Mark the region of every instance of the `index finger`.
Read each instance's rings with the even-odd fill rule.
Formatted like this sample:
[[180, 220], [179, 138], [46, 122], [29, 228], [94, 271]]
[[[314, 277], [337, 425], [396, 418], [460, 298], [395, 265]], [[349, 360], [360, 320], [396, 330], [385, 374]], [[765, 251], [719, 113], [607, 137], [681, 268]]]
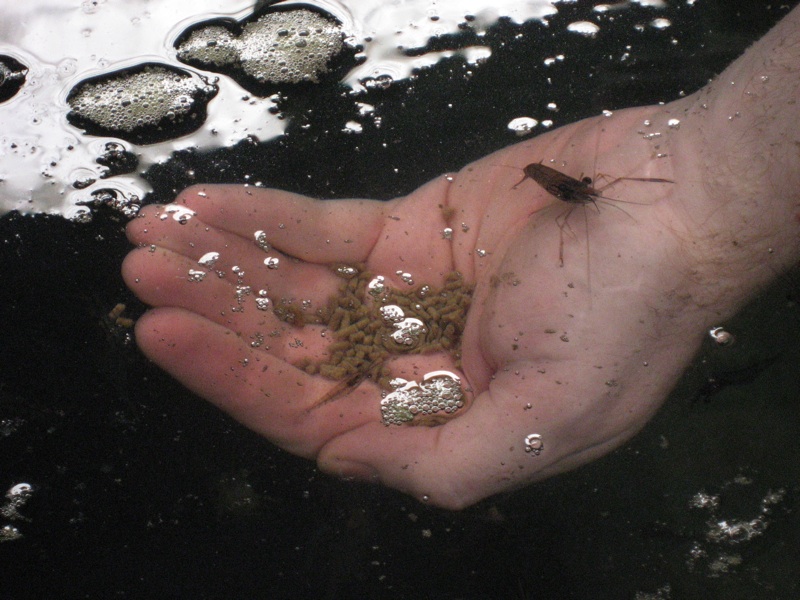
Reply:
[[248, 187], [239, 185], [199, 185], [184, 190], [175, 201], [193, 210], [201, 221], [220, 229], [234, 233], [251, 240], [256, 231], [263, 231], [266, 241], [286, 254], [310, 262], [342, 262], [351, 263], [365, 261], [377, 241], [385, 221], [386, 202], [359, 199], [324, 201], [280, 190]]

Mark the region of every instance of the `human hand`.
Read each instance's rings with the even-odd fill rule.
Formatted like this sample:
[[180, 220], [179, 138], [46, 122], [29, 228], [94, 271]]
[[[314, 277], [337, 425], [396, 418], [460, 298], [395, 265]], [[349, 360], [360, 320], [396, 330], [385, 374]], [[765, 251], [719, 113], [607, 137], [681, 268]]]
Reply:
[[[562, 229], [557, 218], [567, 206], [530, 181], [513, 189], [525, 164], [558, 156], [569, 166], [574, 158], [562, 153], [543, 154], [542, 149], [567, 137], [562, 132], [494, 155], [453, 177], [443, 176], [404, 198], [391, 201], [319, 201], [284, 192], [237, 186], [199, 186], [185, 191], [175, 202], [195, 212], [191, 218], [160, 206], [147, 207], [129, 226], [129, 239], [140, 245], [124, 262], [124, 278], [141, 299], [153, 307], [136, 325], [137, 342], [148, 356], [197, 393], [285, 449], [317, 461], [324, 470], [344, 476], [371, 478], [444, 506], [462, 506], [490, 494], [580, 464], [624, 440], [644, 422], [661, 398], [653, 398], [631, 410], [611, 380], [641, 379], [642, 360], [605, 362], [606, 329], [620, 318], [609, 313], [631, 311], [601, 293], [608, 284], [597, 223], [628, 227], [640, 217], [604, 208], [601, 214], [584, 213], [580, 205]], [[396, 290], [411, 290], [401, 274], [410, 274], [416, 283], [439, 287], [450, 272], [459, 271], [476, 292], [464, 328], [461, 365], [450, 353], [394, 354], [386, 361], [392, 376], [418, 382], [427, 373], [445, 370], [459, 376], [467, 405], [440, 427], [388, 426], [381, 422], [381, 391], [374, 380], [356, 381], [335, 399], [319, 402], [342, 385], [318, 375], [308, 375], [298, 364], [324, 361], [335, 336], [323, 324], [292, 325], [256, 307], [257, 290], [266, 289], [274, 309], [284, 299], [303, 304], [309, 320], [342, 285], [334, 266], [362, 264]], [[651, 198], [671, 191], [639, 183], [637, 191]], [[220, 253], [211, 270], [197, 264], [210, 251]], [[254, 241], [260, 230], [271, 247], [268, 253]], [[594, 166], [585, 162], [570, 169], [576, 177]], [[584, 217], [593, 222], [590, 238], [583, 232]], [[263, 264], [266, 257], [278, 258], [277, 269]], [[202, 281], [192, 281], [191, 271], [207, 274]], [[532, 434], [542, 437], [531, 446], [524, 441]], [[631, 165], [614, 165], [624, 173], [633, 173]], [[598, 139], [579, 139], [582, 148]], [[563, 241], [564, 266], [557, 259]]]
[[[314, 200], [280, 191], [231, 186], [202, 186], [188, 189], [175, 201], [195, 212], [183, 225], [162, 207], [149, 206], [128, 226], [129, 238], [140, 246], [127, 257], [122, 270], [129, 287], [153, 308], [136, 323], [137, 342], [145, 353], [188, 387], [283, 448], [316, 461], [323, 470], [337, 475], [378, 481], [443, 507], [456, 508], [589, 462], [621, 444], [641, 428], [666, 397], [707, 330], [732, 314], [756, 289], [796, 260], [795, 227], [775, 205], [765, 215], [760, 190], [794, 186], [795, 173], [779, 179], [768, 168], [749, 175], [734, 166], [760, 145], [777, 154], [781, 145], [753, 131], [747, 115], [731, 123], [720, 117], [741, 94], [703, 92], [667, 106], [633, 109], [577, 123], [499, 152], [391, 202]], [[425, 373], [444, 370], [459, 376], [467, 405], [438, 427], [386, 426], [381, 419], [381, 391], [374, 380], [353, 381], [341, 395], [322, 403], [338, 383], [297, 368], [306, 361], [323, 362], [333, 339], [316, 323], [298, 329], [257, 308], [252, 293], [265, 288], [271, 300], [310, 301], [310, 312], [324, 305], [342, 281], [330, 266], [362, 263], [396, 289], [410, 289], [399, 274], [409, 273], [418, 284], [440, 285], [447, 274], [457, 270], [474, 290], [462, 337], [460, 362], [447, 352], [393, 355], [386, 361], [393, 376], [418, 382]], [[524, 165], [541, 162], [562, 172], [576, 184], [585, 174], [595, 178], [594, 203], [566, 204], [521, 175]], [[189, 282], [189, 272], [208, 251], [221, 254], [213, 270], [201, 282]], [[272, 248], [268, 255], [253, 241], [255, 231], [262, 230]], [[741, 265], [772, 260], [771, 269], [742, 269]], [[602, 175], [627, 178], [604, 190]], [[263, 264], [267, 255], [278, 258], [277, 270]], [[738, 146], [728, 148], [722, 134], [736, 137]], [[237, 294], [237, 286], [251, 286], [251, 296]], [[732, 204], [730, 190], [740, 191], [741, 203]], [[684, 121], [679, 130], [666, 125], [674, 118]], [[668, 179], [672, 185], [641, 179]], [[715, 100], [718, 111], [705, 110]]]

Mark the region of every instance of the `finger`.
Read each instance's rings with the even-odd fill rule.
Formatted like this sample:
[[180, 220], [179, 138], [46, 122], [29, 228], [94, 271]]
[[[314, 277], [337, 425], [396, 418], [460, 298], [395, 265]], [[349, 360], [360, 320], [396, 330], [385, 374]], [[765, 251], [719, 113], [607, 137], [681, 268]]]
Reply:
[[289, 255], [311, 262], [343, 262], [352, 263], [365, 261], [376, 242], [386, 219], [385, 214], [387, 203], [367, 200], [346, 200], [322, 201], [279, 190], [254, 188], [235, 185], [207, 185], [192, 187], [181, 193], [175, 201], [193, 209], [204, 223], [238, 234], [246, 239], [252, 239], [256, 230], [265, 231], [267, 242]]
[[329, 386], [329, 382], [310, 376], [280, 359], [252, 348], [247, 342], [227, 329], [196, 314], [175, 307], [151, 310], [138, 320], [136, 326], [137, 342], [144, 353], [192, 391], [211, 402], [246, 426], [265, 436], [284, 449], [302, 456], [313, 458], [321, 446], [338, 435], [376, 419], [364, 400], [374, 401], [374, 391], [365, 386], [352, 392], [345, 403], [327, 406], [315, 411], [307, 410]]
[[[195, 313], [228, 329], [254, 345], [294, 364], [303, 360], [320, 361], [326, 357], [328, 341], [321, 336], [321, 328], [293, 326], [275, 316], [274, 302], [280, 303], [281, 299], [261, 296], [255, 291], [220, 278], [214, 273], [197, 270], [197, 264], [184, 256], [165, 249], [140, 248], [129, 253], [122, 265], [123, 278], [130, 289], [146, 304], [156, 307], [178, 307]], [[311, 305], [301, 308], [298, 318], [313, 319], [315, 307]]]
[[318, 306], [324, 306], [330, 296], [338, 290], [341, 279], [334, 277], [331, 271], [320, 266], [291, 259], [262, 241], [258, 241], [253, 237], [245, 239], [238, 235], [206, 224], [196, 216], [178, 221], [171, 217], [164, 206], [152, 205], [142, 209], [140, 217], [128, 224], [127, 236], [134, 243], [151, 249], [155, 246], [169, 249], [197, 262], [189, 267], [192, 271], [212, 271], [237, 285], [250, 285], [254, 292], [265, 289], [277, 300], [281, 298], [309, 300]]

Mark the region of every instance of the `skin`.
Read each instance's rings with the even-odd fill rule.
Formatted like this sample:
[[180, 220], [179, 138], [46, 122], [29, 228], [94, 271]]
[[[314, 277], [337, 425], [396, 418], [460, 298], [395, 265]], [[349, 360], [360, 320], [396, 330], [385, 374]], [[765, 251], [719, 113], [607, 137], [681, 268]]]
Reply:
[[[633, 436], [662, 404], [711, 326], [724, 322], [758, 291], [798, 261], [800, 239], [800, 9], [796, 9], [712, 83], [694, 95], [666, 105], [630, 109], [569, 125], [490, 155], [451, 175], [442, 175], [407, 196], [388, 202], [363, 200], [321, 201], [281, 191], [232, 186], [197, 186], [182, 192], [176, 200], [196, 213], [185, 225], [151, 205], [127, 227], [130, 240], [139, 246], [124, 260], [123, 275], [130, 288], [152, 308], [136, 324], [136, 341], [147, 356], [195, 392], [284, 449], [316, 461], [322, 470], [337, 476], [377, 481], [442, 507], [459, 509], [487, 497], [572, 469], [605, 454]], [[420, 283], [438, 284], [453, 269], [476, 285], [464, 335], [462, 368], [441, 354], [397, 358], [390, 364], [396, 376], [419, 381], [426, 372], [444, 369], [459, 374], [472, 402], [468, 409], [440, 427], [385, 426], [380, 422], [379, 389], [366, 380], [335, 401], [308, 410], [336, 384], [293, 367], [302, 358], [322, 359], [331, 340], [318, 325], [295, 329], [256, 309], [252, 295], [236, 313], [234, 264], [244, 269], [243, 284], [269, 289], [270, 299], [290, 298], [322, 306], [339, 284], [329, 265], [360, 262], [397, 288], [408, 288], [394, 273], [407, 271]], [[622, 180], [601, 193], [620, 202], [575, 207], [563, 227], [566, 206], [529, 179], [515, 188], [525, 165], [540, 161], [576, 179], [591, 173], [673, 180], [673, 184]], [[201, 282], [188, 282], [187, 273], [207, 251], [219, 251], [224, 278], [211, 274]], [[264, 267], [265, 252], [252, 241], [255, 230], [263, 230], [281, 264], [274, 270]], [[539, 456], [525, 451], [524, 438], [539, 433], [545, 446]], [[265, 336], [262, 347], [250, 346], [257, 332]], [[445, 227], [453, 228], [452, 241], [442, 238]], [[669, 119], [679, 119], [680, 128], [668, 127]], [[558, 261], [563, 239], [564, 265]]]

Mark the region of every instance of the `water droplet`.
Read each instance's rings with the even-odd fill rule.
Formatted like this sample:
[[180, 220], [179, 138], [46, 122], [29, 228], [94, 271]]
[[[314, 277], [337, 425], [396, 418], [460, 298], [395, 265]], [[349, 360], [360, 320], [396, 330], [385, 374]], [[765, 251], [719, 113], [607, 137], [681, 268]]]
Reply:
[[542, 436], [535, 433], [527, 435], [524, 441], [525, 447], [525, 452], [532, 454], [534, 456], [540, 455], [544, 447]]

